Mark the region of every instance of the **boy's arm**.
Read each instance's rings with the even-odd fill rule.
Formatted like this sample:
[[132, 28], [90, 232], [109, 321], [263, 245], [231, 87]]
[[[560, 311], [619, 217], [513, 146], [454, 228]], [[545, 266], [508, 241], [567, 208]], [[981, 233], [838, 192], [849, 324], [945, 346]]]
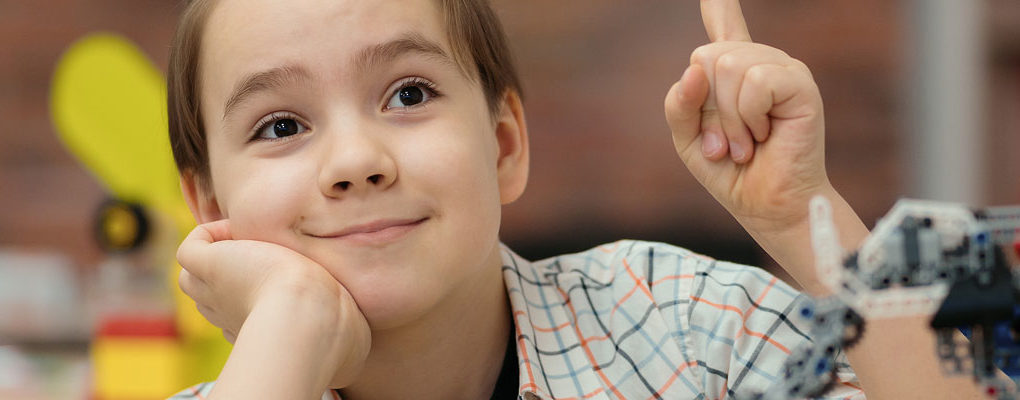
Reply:
[[[824, 119], [820, 94], [808, 68], [778, 49], [752, 43], [737, 0], [701, 0], [703, 20], [712, 43], [694, 50], [689, 68], [666, 96], [665, 107], [677, 152], [693, 175], [737, 220], [767, 252], [812, 295], [825, 295], [825, 290], [815, 275], [808, 212], [809, 200], [816, 195], [826, 196], [832, 205], [834, 222], [844, 248], [855, 248], [869, 232], [856, 214], [830, 184], [824, 169]], [[935, 339], [924, 318], [869, 321], [869, 330], [857, 345], [846, 353], [869, 399], [938, 398], [953, 399], [985, 397], [979, 387], [967, 378], [948, 378], [942, 374], [935, 356]]]
[[340, 333], [330, 328], [339, 326], [338, 321], [325, 318], [307, 302], [280, 299], [285, 301], [270, 303], [253, 309], [240, 331], [228, 359], [207, 399], [320, 399], [332, 379], [332, 369], [322, 367], [339, 363], [334, 343]]

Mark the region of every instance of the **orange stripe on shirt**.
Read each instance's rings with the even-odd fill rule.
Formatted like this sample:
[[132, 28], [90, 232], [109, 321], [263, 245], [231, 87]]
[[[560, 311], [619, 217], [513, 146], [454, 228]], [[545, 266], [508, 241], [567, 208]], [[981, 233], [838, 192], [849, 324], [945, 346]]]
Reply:
[[[741, 331], [738, 331], [738, 335], [735, 339], [739, 337], [740, 332], [746, 333], [752, 336], [758, 337], [772, 344], [787, 354], [791, 353], [789, 349], [765, 335], [761, 333], [749, 330], [745, 325]], [[742, 320], [744, 319], [744, 315], [743, 311], [736, 307], [727, 305], [720, 305], [704, 299], [692, 296], [691, 299], [694, 301], [705, 304], [720, 309], [734, 312], [741, 316]]]
[[615, 242], [615, 243], [599, 246], [598, 249], [603, 252], [608, 254], [613, 253], [616, 251], [620, 244], [620, 242]]
[[[761, 302], [770, 290], [775, 284], [777, 282], [777, 278], [773, 277], [769, 283], [756, 300], [752, 303], [750, 308], [743, 314], [742, 319], [742, 324], [745, 328], [747, 320], [752, 312], [756, 310]], [[743, 332], [739, 330], [734, 338], [734, 340], [739, 338]]]
[[742, 310], [736, 307], [728, 305], [723, 305], [717, 304], [699, 297], [692, 296], [691, 299], [693, 301], [705, 304], [719, 309], [735, 312], [743, 318], [744, 314]]
[[550, 328], [545, 328], [537, 326], [533, 326], [534, 329], [541, 332], [554, 332], [559, 330], [569, 325], [570, 325], [570, 321], [567, 321], [560, 325]]
[[[515, 324], [514, 322], [515, 329], [518, 339], [518, 349], [520, 349], [528, 377], [529, 381], [525, 384], [530, 384], [534, 387], [535, 378], [531, 367], [530, 358], [527, 352], [520, 324], [516, 320], [516, 316], [525, 316], [527, 319], [527, 314], [523, 311], [514, 311], [515, 319]], [[520, 389], [522, 390], [527, 385], [521, 385]]]
[[202, 396], [198, 389], [197, 390], [198, 385], [195, 385], [190, 388], [193, 394], [193, 396], [197, 397], [200, 400], [205, 400], [204, 396]]
[[536, 384], [530, 382], [522, 384], [519, 388], [519, 392], [526, 391], [524, 390], [530, 389], [534, 391], [539, 391], [539, 389]]
[[770, 281], [766, 287], [759, 296], [754, 302], [748, 312], [744, 316], [745, 323], [752, 311], [757, 310], [758, 306], [763, 300], [772, 287], [774, 287], [777, 281], [778, 281], [776, 277], [773, 277]]
[[583, 398], [587, 399], [592, 397], [603, 392], [605, 388], [600, 387], [595, 390], [589, 393], [584, 394]]
[[582, 343], [586, 344], [590, 342], [602, 341], [610, 339], [608, 335], [604, 335], [602, 336], [593, 336], [582, 338]]
[[772, 339], [768, 336], [764, 334], [752, 331], [745, 327], [744, 326], [743, 331], [749, 335], [753, 336], [758, 337], [764, 340], [778, 348], [780, 350], [789, 355], [791, 352], [790, 350], [781, 344]]
[[[678, 369], [675, 370], [670, 378], [665, 382], [663, 386], [658, 389], [655, 393], [661, 396], [661, 394], [667, 390], [685, 369], [692, 366], [697, 365], [697, 361], [692, 361], [685, 364], [680, 365]], [[650, 400], [656, 397], [655, 395], [649, 397]]]
[[626, 259], [623, 259], [622, 262], [626, 270], [631, 277], [636, 282], [637, 286], [641, 288], [648, 298], [650, 300], [654, 303], [654, 299], [648, 287], [643, 284], [645, 282], [641, 278], [637, 277], [629, 265]]
[[[601, 369], [597, 369], [596, 372], [605, 385], [615, 394], [617, 398], [625, 398], [611, 382]], [[586, 356], [593, 368], [597, 365], [594, 355], [590, 348], [588, 346], [586, 340], [581, 340], [580, 344], [585, 353]], [[577, 319], [577, 313], [572, 303], [568, 303], [567, 305], [575, 322]], [[574, 324], [574, 329], [576, 334], [579, 339], [583, 338], [578, 325]]]
[[625, 301], [636, 291], [640, 284], [636, 284], [634, 287], [618, 300], [611, 311], [610, 315], [610, 319], [613, 319], [616, 312], [618, 308], [622, 306]]
[[[596, 341], [600, 341], [608, 339], [610, 337], [607, 335], [601, 336], [581, 337], [581, 342], [587, 344], [585, 343]], [[566, 292], [561, 288], [557, 288], [558, 292], [564, 300], [564, 305], [571, 306], [571, 301], [568, 296]], [[552, 332], [566, 326], [570, 324], [570, 321], [568, 321], [563, 324], [554, 328], [555, 329], [549, 330], [549, 328], [535, 329], [545, 332]], [[578, 316], [574, 315], [574, 322], [577, 323], [576, 317]], [[612, 312], [610, 317], [612, 319]], [[541, 330], [546, 329], [548, 330]]]

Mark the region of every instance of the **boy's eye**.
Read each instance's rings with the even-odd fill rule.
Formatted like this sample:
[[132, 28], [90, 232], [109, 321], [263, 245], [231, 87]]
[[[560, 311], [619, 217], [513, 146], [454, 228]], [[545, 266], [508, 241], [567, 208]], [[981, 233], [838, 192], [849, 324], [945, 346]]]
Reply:
[[420, 88], [416, 87], [407, 87], [400, 90], [397, 96], [401, 104], [405, 106], [409, 106], [421, 103], [425, 97], [425, 93]]
[[267, 139], [280, 139], [303, 133], [308, 129], [294, 118], [284, 115], [276, 115], [274, 114], [265, 119], [264, 122], [260, 123], [252, 140]]
[[397, 108], [408, 108], [425, 103], [438, 96], [432, 83], [419, 78], [415, 78], [402, 84], [393, 94], [386, 105], [386, 109]]

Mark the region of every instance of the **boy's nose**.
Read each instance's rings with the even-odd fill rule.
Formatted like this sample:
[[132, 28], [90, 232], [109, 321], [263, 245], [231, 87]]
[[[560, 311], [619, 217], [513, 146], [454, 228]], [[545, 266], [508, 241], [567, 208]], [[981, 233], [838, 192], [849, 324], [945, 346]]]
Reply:
[[396, 181], [397, 175], [396, 164], [383, 143], [377, 141], [372, 138], [359, 135], [335, 135], [329, 143], [323, 143], [321, 156], [323, 160], [319, 179], [320, 190], [328, 197], [339, 197], [348, 196], [373, 190], [384, 190], [390, 186]]
[[[379, 185], [382, 183], [386, 183], [387, 178], [381, 174], [376, 174], [369, 176], [366, 180], [367, 186]], [[342, 181], [334, 183], [334, 187], [340, 191], [346, 191], [352, 187], [353, 183], [349, 181]]]

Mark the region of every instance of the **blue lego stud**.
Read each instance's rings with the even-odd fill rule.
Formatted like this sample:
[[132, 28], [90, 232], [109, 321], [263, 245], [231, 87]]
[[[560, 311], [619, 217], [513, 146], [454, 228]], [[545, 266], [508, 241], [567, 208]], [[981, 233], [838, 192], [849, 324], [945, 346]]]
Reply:
[[829, 371], [829, 363], [827, 359], [825, 358], [821, 358], [817, 362], [815, 371], [816, 375], [821, 375]]

